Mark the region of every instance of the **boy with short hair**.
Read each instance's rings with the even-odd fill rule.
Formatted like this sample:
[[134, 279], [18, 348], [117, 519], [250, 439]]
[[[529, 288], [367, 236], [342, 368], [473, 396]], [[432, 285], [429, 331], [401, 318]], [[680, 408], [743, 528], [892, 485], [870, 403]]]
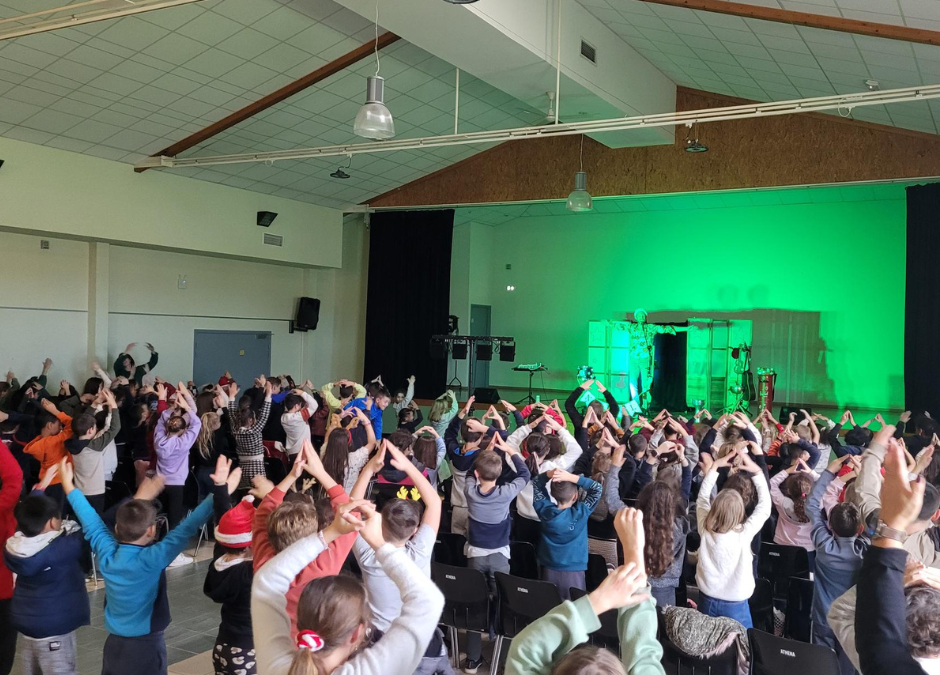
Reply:
[[[511, 515], [509, 506], [512, 501], [530, 480], [531, 474], [517, 451], [498, 434], [494, 433], [490, 441], [490, 448], [477, 453], [472, 472], [467, 472], [464, 492], [467, 501], [468, 527], [467, 555], [469, 567], [484, 572], [492, 594], [496, 592], [495, 572], [509, 573]], [[467, 654], [464, 672], [475, 674], [482, 662], [480, 633], [468, 632], [466, 650]], [[497, 487], [497, 480], [502, 473], [503, 461], [493, 448], [498, 448], [505, 452], [515, 467], [516, 477], [512, 482]]]
[[311, 431], [308, 422], [318, 409], [318, 405], [315, 399], [309, 394], [301, 389], [293, 389], [283, 400], [283, 413], [281, 417], [281, 423], [286, 436], [285, 449], [288, 455], [293, 458], [301, 451], [305, 440], [309, 441], [311, 437]]
[[[542, 579], [556, 584], [563, 600], [569, 599], [569, 590], [572, 586], [586, 591], [585, 576], [588, 560], [587, 521], [603, 494], [603, 485], [589, 478], [575, 475], [557, 467], [536, 477], [533, 482], [533, 506], [541, 522], [541, 535], [538, 548], [538, 560], [540, 564]], [[579, 500], [579, 488], [585, 490], [587, 494], [583, 500]]]
[[[64, 675], [77, 672], [77, 654], [76, 629], [90, 623], [90, 608], [81, 561], [84, 554], [84, 542], [78, 522], [59, 519], [61, 507], [38, 488], [18, 504], [14, 512], [17, 524], [17, 532], [5, 542], [3, 557], [7, 568], [17, 576], [10, 609], [11, 626], [24, 636], [21, 658], [26, 672], [43, 675]], [[47, 474], [47, 479], [57, 471], [54, 467]]]
[[[40, 435], [27, 444], [24, 449], [24, 453], [31, 455], [40, 462], [40, 481], [44, 478], [47, 471], [52, 467], [58, 465], [63, 458], [71, 459], [65, 444], [74, 435], [71, 427], [72, 418], [58, 410], [51, 400], [43, 398], [41, 402], [44, 412], [40, 414], [40, 418], [38, 422], [41, 426]], [[63, 499], [61, 474], [54, 477], [45, 494], [57, 501], [61, 506]]]
[[71, 456], [74, 468], [76, 486], [85, 496], [88, 501], [99, 514], [104, 513], [106, 481], [104, 462], [104, 451], [121, 430], [120, 416], [116, 400], [110, 390], [106, 389], [102, 393], [108, 412], [106, 420], [107, 428], [99, 434], [95, 417], [88, 413], [84, 413], [74, 418], [72, 423], [73, 437], [64, 443]]
[[827, 614], [833, 602], [856, 583], [868, 541], [859, 536], [863, 528], [860, 511], [855, 504], [847, 502], [839, 503], [831, 508], [828, 519], [828, 526], [822, 515], [821, 503], [824, 496], [837, 479], [837, 474], [850, 457], [843, 456], [833, 460], [816, 482], [807, 502], [806, 510], [812, 524], [811, 534], [816, 552], [812, 610], [813, 642], [833, 649], [837, 654], [842, 675], [852, 675], [854, 667], [828, 624]]
[[[155, 544], [157, 511], [152, 502], [162, 488], [160, 481], [143, 483], [134, 500], [127, 501], [117, 509], [114, 535], [110, 531], [79, 490], [74, 488], [72, 467], [64, 460], [59, 467], [59, 474], [69, 503], [82, 524], [85, 535], [96, 555], [100, 572], [105, 581], [106, 597], [104, 623], [109, 635], [104, 645], [102, 675], [166, 675], [167, 659], [164, 632], [170, 621], [166, 584], [165, 569], [183, 550], [213, 514], [213, 499], [210, 495], [186, 518], [159, 542]], [[228, 487], [230, 495], [238, 485], [230, 481]]]

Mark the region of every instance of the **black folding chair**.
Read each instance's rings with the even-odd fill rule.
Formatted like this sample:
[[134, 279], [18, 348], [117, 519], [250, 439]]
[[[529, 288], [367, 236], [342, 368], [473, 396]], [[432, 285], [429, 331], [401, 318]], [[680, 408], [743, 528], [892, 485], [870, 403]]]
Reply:
[[106, 510], [111, 508], [125, 499], [129, 499], [134, 495], [128, 484], [119, 480], [106, 481], [105, 490], [105, 500]]
[[510, 544], [510, 574], [514, 576], [521, 577], [526, 579], [539, 580], [540, 577], [535, 546], [528, 542], [520, 541], [512, 541]]
[[489, 590], [485, 575], [480, 571], [468, 568], [441, 564], [434, 562], [431, 567], [431, 578], [444, 595], [445, 603], [440, 623], [446, 626], [451, 656], [455, 667], [459, 667], [459, 655], [457, 639], [457, 630], [462, 629], [473, 632], [485, 633], [489, 631], [490, 606], [489, 601]]
[[454, 533], [439, 532], [435, 542], [434, 555], [435, 562], [462, 567], [467, 567], [467, 559], [465, 553], [466, 538], [462, 535]]
[[786, 600], [789, 582], [789, 577], [809, 578], [809, 562], [806, 550], [801, 547], [767, 543], [762, 543], [759, 556], [758, 567], [758, 576], [770, 581], [773, 587], [773, 598], [779, 600]]
[[751, 613], [753, 626], [757, 629], [765, 632], [774, 633], [774, 621], [773, 588], [771, 582], [766, 579], [758, 578], [755, 581], [755, 590], [748, 602]]
[[287, 470], [283, 463], [280, 459], [273, 457], [264, 457], [263, 461], [265, 472], [265, 476], [274, 483], [278, 484], [286, 478], [287, 474]]
[[587, 569], [585, 575], [586, 590], [590, 592], [596, 589], [604, 580], [608, 574], [608, 569], [606, 561], [603, 556], [596, 554], [589, 554]]
[[[620, 651], [620, 639], [617, 624], [618, 614], [617, 610], [610, 610], [600, 615], [601, 628], [589, 635], [589, 642], [591, 645], [604, 647], [619, 655]], [[569, 591], [571, 600], [574, 601], [585, 596], [589, 592], [573, 587]]]
[[807, 643], [811, 642], [811, 614], [814, 590], [814, 582], [806, 579], [791, 577], [789, 582], [785, 615], [784, 632], [785, 637]]
[[506, 639], [511, 639], [531, 623], [540, 618], [562, 602], [558, 589], [553, 583], [522, 578], [498, 572], [495, 574], [499, 600], [499, 627], [491, 664], [491, 675], [496, 675], [503, 644]]
[[721, 675], [737, 675], [738, 659], [738, 651], [736, 645], [731, 645], [721, 654], [708, 658], [703, 658], [690, 655], [674, 644], [668, 636], [664, 617], [661, 610], [657, 608], [658, 623], [659, 631], [658, 639], [663, 649], [662, 664], [666, 675]]
[[748, 634], [751, 653], [751, 675], [793, 675], [797, 673], [804, 675], [840, 675], [838, 658], [834, 651], [824, 646], [805, 643], [780, 637], [750, 628]]

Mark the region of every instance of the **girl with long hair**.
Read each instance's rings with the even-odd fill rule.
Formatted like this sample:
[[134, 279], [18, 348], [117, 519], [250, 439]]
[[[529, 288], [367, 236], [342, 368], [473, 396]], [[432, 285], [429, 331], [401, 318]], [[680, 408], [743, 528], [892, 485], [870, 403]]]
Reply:
[[770, 495], [778, 516], [774, 537], [774, 543], [801, 547], [807, 550], [810, 561], [810, 569], [812, 572], [815, 556], [815, 546], [812, 539], [812, 527], [811, 520], [806, 510], [806, 506], [818, 475], [811, 471], [802, 458], [798, 459], [793, 465], [772, 477], [770, 481]]
[[[753, 627], [748, 601], [755, 588], [751, 540], [758, 533], [770, 514], [771, 505], [767, 482], [760, 468], [751, 459], [745, 448], [741, 448], [738, 453], [726, 455], [711, 464], [701, 484], [697, 502], [697, 520], [701, 537], [696, 575], [696, 583], [700, 590], [700, 610], [710, 616], [724, 616], [737, 620], [747, 628]], [[738, 492], [733, 490], [721, 490], [714, 499], [712, 495], [721, 468], [730, 466], [735, 457], [741, 457], [741, 470], [749, 472], [759, 499], [752, 515], [746, 517], [744, 500]]]
[[246, 490], [252, 488], [252, 479], [257, 475], [264, 476], [264, 448], [262, 440], [262, 433], [270, 412], [272, 396], [272, 384], [266, 380], [263, 385], [264, 389], [264, 399], [260, 409], [256, 411], [252, 404], [252, 396], [246, 395], [239, 400], [237, 396], [239, 390], [236, 383], [230, 384], [228, 393], [229, 399], [228, 408], [232, 421], [232, 428], [236, 443], [236, 448], [242, 473], [239, 489]]
[[[360, 409], [355, 408], [355, 417], [342, 419], [351, 419], [350, 423], [345, 427], [341, 424], [328, 431], [325, 441], [320, 453], [322, 462], [326, 471], [338, 484], [342, 485], [347, 494], [351, 491], [363, 467], [368, 462], [369, 456], [376, 444], [376, 438], [370, 418]], [[351, 430], [357, 425], [363, 425], [366, 431], [367, 439], [366, 445], [357, 449], [352, 448], [352, 435]]]
[[690, 527], [684, 508], [685, 500], [678, 494], [672, 481], [656, 480], [643, 488], [638, 496], [637, 507], [643, 514], [645, 536], [644, 559], [652, 590], [658, 606], [674, 606], [676, 602], [676, 590], [680, 581], [685, 556], [686, 540]]
[[414, 432], [415, 440], [412, 447], [414, 456], [426, 469], [428, 479], [432, 486], [436, 489], [438, 485], [438, 471], [446, 455], [446, 445], [433, 426], [425, 426]]
[[[444, 603], [442, 593], [409, 558], [405, 550], [386, 543], [383, 535], [381, 514], [377, 513], [369, 502], [356, 500], [339, 506], [333, 522], [320, 533], [305, 537], [278, 554], [256, 572], [252, 592], [252, 618], [257, 655], [258, 672], [267, 675], [413, 675], [435, 631]], [[402, 610], [381, 639], [366, 650], [370, 637], [370, 615], [366, 594], [361, 582], [350, 576], [328, 576], [315, 579], [304, 588], [297, 607], [297, 636], [292, 639], [290, 618], [287, 613], [285, 595], [299, 572], [325, 551], [329, 542], [356, 530], [376, 554], [376, 560], [399, 589], [402, 599]]]
[[428, 416], [428, 420], [436, 431], [438, 435], [443, 436], [449, 424], [457, 414], [459, 410], [456, 393], [449, 389], [435, 400], [432, 405]]

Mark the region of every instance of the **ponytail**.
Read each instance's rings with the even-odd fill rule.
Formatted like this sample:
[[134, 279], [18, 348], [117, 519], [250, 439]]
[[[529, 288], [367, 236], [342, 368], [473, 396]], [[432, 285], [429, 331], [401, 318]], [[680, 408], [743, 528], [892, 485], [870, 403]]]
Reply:
[[293, 660], [288, 671], [288, 675], [328, 675], [326, 670], [319, 655], [308, 649], [303, 649], [299, 648], [294, 655]]
[[809, 523], [810, 519], [806, 511], [806, 504], [808, 496], [813, 487], [813, 482], [809, 475], [803, 471], [792, 475], [784, 481], [782, 492], [791, 499], [796, 520], [801, 523]]
[[524, 462], [529, 471], [531, 475], [535, 476], [539, 474], [539, 460], [537, 454], [531, 453], [525, 458]]
[[310, 581], [301, 594], [297, 607], [297, 648], [287, 675], [329, 675], [323, 663], [326, 656], [336, 648], [348, 642], [358, 628], [361, 632], [361, 640], [365, 640], [367, 626], [371, 620], [364, 587], [360, 581], [350, 576], [327, 576]]

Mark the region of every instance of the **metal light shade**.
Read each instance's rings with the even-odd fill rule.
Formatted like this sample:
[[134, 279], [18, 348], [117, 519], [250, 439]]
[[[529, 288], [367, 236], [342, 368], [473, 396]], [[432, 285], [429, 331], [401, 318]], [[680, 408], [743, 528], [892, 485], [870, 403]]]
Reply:
[[587, 176], [584, 171], [580, 171], [575, 174], [575, 188], [569, 195], [567, 203], [567, 210], [574, 212], [584, 212], [593, 210], [592, 197], [586, 188]]
[[355, 135], [366, 138], [380, 140], [395, 137], [394, 121], [390, 112], [384, 103], [384, 78], [377, 76], [369, 76], [367, 80], [367, 101], [360, 109], [355, 119], [354, 126]]

